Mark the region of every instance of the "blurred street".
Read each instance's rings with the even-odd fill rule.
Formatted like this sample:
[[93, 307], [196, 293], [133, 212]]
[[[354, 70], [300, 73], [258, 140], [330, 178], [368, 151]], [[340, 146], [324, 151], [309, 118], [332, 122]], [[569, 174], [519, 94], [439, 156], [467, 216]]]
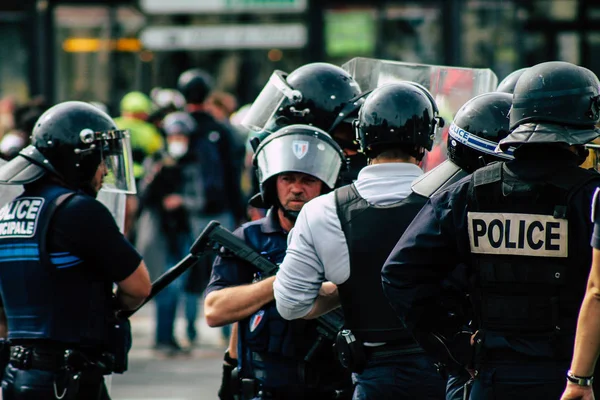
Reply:
[[[175, 357], [167, 358], [159, 356], [153, 349], [154, 321], [154, 302], [151, 302], [131, 319], [132, 323], [134, 345], [129, 357], [129, 370], [123, 375], [115, 375], [112, 379], [111, 396], [113, 400], [132, 400], [136, 399], [157, 400], [172, 400], [217, 399], [216, 393], [220, 384], [222, 359], [225, 345], [221, 338], [221, 333], [220, 329], [211, 328], [206, 325], [203, 315], [198, 318], [197, 324], [199, 335], [199, 341], [191, 355], [179, 355]], [[182, 344], [185, 330], [184, 317], [180, 316], [177, 321], [176, 335]]]

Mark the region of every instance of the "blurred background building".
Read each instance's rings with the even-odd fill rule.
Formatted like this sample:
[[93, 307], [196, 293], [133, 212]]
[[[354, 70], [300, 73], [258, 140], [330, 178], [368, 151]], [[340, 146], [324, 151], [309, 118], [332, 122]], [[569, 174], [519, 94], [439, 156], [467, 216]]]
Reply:
[[0, 98], [10, 97], [20, 102], [41, 94], [50, 103], [71, 99], [104, 102], [111, 111], [118, 111], [118, 102], [125, 93], [136, 89], [148, 93], [154, 87], [173, 87], [179, 74], [190, 67], [201, 67], [215, 75], [219, 89], [237, 94], [240, 105], [252, 101], [275, 68], [289, 72], [307, 61], [325, 61], [341, 64], [354, 56], [362, 56], [422, 63], [491, 68], [501, 79], [513, 70], [547, 60], [563, 60], [585, 66], [600, 74], [600, 57], [593, 57], [600, 49], [600, 2], [591, 0], [229, 0], [1, 0], [0, 5]]

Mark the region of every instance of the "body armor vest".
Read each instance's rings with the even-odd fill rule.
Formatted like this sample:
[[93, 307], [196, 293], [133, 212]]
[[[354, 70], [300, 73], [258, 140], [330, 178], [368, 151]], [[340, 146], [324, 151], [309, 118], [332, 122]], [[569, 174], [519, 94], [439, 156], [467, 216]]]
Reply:
[[[317, 339], [316, 322], [302, 319], [290, 321], [283, 319], [278, 312], [274, 300], [249, 317], [239, 321], [239, 333], [240, 375], [245, 378], [256, 378], [265, 388], [275, 388], [293, 386], [301, 388], [312, 387], [325, 387], [339, 380], [339, 376], [343, 376], [343, 371], [330, 351], [321, 351], [309, 365], [304, 362], [304, 358]], [[287, 247], [287, 235], [281, 231], [268, 233], [263, 232], [260, 224], [263, 220], [246, 224], [243, 231], [245, 241], [258, 252], [275, 264], [279, 264], [283, 261]]]
[[52, 185], [41, 185], [25, 192], [0, 210], [0, 286], [8, 323], [8, 336], [12, 341], [39, 339], [65, 343], [94, 346], [103, 346], [108, 331], [107, 320], [109, 315], [112, 282], [102, 282], [91, 276], [85, 262], [69, 251], [51, 253], [46, 244], [50, 220], [59, 202], [74, 193], [68, 189]]
[[388, 256], [406, 229], [428, 199], [412, 194], [402, 201], [389, 206], [373, 206], [360, 196], [354, 185], [350, 185], [335, 190], [337, 212], [348, 247], [350, 262], [350, 275], [347, 281], [338, 286], [340, 297], [345, 319], [345, 328], [351, 330], [357, 338], [364, 342], [412, 341], [412, 337], [402, 324], [383, 293], [381, 279], [381, 270]]
[[574, 193], [592, 180], [599, 178], [597, 173], [575, 167], [562, 168], [547, 175], [545, 179], [527, 182], [518, 179], [507, 170], [504, 163], [494, 163], [476, 171], [472, 176], [468, 196], [468, 227], [474, 277], [472, 298], [479, 330], [502, 336], [528, 336], [547, 340], [560, 334], [572, 335], [575, 329], [578, 312], [582, 299], [588, 272], [584, 255], [580, 249], [587, 248], [586, 225], [589, 213], [570, 201]]

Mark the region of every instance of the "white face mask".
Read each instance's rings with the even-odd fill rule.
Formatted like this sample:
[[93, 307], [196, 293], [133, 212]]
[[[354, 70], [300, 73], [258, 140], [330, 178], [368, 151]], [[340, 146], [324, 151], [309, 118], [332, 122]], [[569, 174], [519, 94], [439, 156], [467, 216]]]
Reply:
[[185, 143], [180, 141], [176, 141], [168, 144], [168, 152], [173, 158], [178, 159], [185, 155], [187, 153], [188, 149], [188, 144]]

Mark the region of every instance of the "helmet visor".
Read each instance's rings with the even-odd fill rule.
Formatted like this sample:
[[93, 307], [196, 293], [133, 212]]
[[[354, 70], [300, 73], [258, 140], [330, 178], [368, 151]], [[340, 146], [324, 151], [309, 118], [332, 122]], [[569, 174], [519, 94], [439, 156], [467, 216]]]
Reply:
[[256, 99], [242, 121], [241, 124], [247, 128], [257, 132], [265, 131], [272, 133], [281, 128], [275, 121], [275, 114], [281, 108], [284, 103], [292, 104], [301, 100], [302, 96], [300, 92], [289, 87], [285, 79], [285, 74], [281, 71], [274, 71], [269, 80]]
[[332, 190], [335, 186], [343, 161], [339, 150], [329, 143], [313, 135], [301, 134], [289, 134], [267, 142], [259, 149], [255, 157], [259, 173], [259, 180], [261, 184], [276, 175], [286, 172], [295, 172], [304, 173], [318, 178]]
[[103, 145], [102, 146], [102, 157], [107, 168], [107, 174], [104, 179], [102, 189], [109, 192], [114, 192], [132, 194], [136, 194], [136, 188], [133, 170], [133, 161], [129, 131], [110, 131], [101, 133]]

